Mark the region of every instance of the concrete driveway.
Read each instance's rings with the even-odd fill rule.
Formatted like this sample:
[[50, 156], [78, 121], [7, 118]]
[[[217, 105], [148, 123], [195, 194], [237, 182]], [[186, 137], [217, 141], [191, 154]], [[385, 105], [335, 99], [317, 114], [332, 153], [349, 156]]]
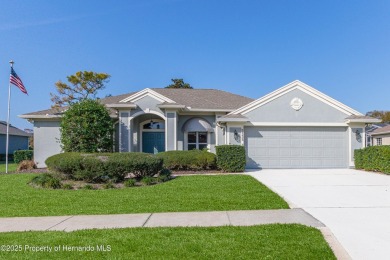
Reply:
[[350, 169], [303, 169], [273, 170], [248, 171], [248, 174], [253, 176], [276, 192], [288, 201], [292, 207], [302, 208], [326, 225], [333, 233], [353, 259], [390, 259], [390, 175], [377, 174]]

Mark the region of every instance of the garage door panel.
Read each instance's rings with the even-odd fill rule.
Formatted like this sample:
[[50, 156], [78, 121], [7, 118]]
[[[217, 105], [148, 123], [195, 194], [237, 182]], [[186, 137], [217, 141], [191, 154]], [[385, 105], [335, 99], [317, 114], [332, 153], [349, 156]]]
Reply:
[[245, 127], [245, 145], [247, 153], [247, 168], [345, 168], [347, 167], [347, 134], [346, 127], [249, 127]]

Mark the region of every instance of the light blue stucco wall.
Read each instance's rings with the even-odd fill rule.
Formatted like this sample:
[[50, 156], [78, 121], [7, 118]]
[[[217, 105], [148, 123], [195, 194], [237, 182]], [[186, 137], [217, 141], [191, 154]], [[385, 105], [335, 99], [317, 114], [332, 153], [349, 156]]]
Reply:
[[216, 137], [215, 130], [215, 124], [216, 124], [214, 115], [203, 115], [205, 116], [199, 115], [179, 115], [178, 119], [177, 130], [177, 134], [178, 150], [184, 150], [188, 149], [185, 146], [184, 141], [184, 137], [183, 126], [187, 121], [188, 120], [196, 117], [197, 118], [201, 118], [205, 120], [210, 124], [213, 129], [214, 127], [214, 132], [210, 133], [210, 142], [209, 140], [210, 146], [210, 152], [215, 152], [215, 146], [216, 142], [215, 135]]
[[[227, 144], [236, 145], [241, 145], [242, 137], [242, 131], [241, 127], [229, 127], [229, 143]], [[235, 137], [235, 130], [237, 133], [237, 137]]]
[[120, 114], [120, 118], [119, 123], [120, 124], [119, 129], [120, 127], [119, 136], [120, 140], [119, 147], [119, 151], [122, 152], [129, 152], [130, 132], [130, 128], [129, 121], [130, 113], [128, 112], [122, 112], [121, 110]]
[[162, 114], [164, 114], [164, 113], [161, 109], [156, 106], [160, 104], [163, 103], [149, 96], [146, 96], [134, 102], [138, 107], [134, 110], [132, 110], [132, 114], [135, 114], [142, 111], [149, 109], [153, 110]]
[[[317, 99], [298, 89], [295, 89], [274, 100], [243, 115], [247, 117], [253, 122], [308, 122], [331, 123], [344, 123], [345, 119], [348, 115]], [[293, 109], [290, 105], [291, 100], [296, 97], [301, 99], [303, 103], [303, 107], [297, 111]]]
[[45, 160], [49, 157], [55, 154], [61, 153], [62, 149], [61, 150], [60, 137], [60, 121], [34, 121], [34, 160], [37, 164], [39, 168], [46, 167]]
[[175, 150], [175, 142], [176, 144], [175, 135], [175, 127], [177, 120], [176, 115], [177, 117], [176, 113], [172, 112], [167, 112], [166, 115], [167, 120], [166, 127], [166, 151]]
[[[19, 150], [27, 150], [28, 148], [28, 139], [30, 138], [23, 136], [18, 136], [10, 135], [9, 138], [9, 147], [8, 152], [9, 154], [13, 154], [14, 151]], [[6, 154], [6, 135], [2, 134], [0, 134], [0, 154]]]
[[[358, 128], [352, 127], [351, 130], [351, 160], [354, 161], [354, 153], [355, 149], [359, 149], [363, 148], [362, 142], [363, 142], [364, 135], [363, 132], [363, 128]], [[357, 130], [359, 134], [356, 134]]]

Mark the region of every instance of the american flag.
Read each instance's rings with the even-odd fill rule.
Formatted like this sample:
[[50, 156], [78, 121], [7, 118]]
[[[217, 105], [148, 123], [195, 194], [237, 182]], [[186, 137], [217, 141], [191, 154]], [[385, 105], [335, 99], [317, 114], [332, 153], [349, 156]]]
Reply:
[[10, 83], [16, 86], [25, 94], [27, 94], [27, 91], [23, 84], [22, 80], [20, 79], [12, 67], [11, 66]]

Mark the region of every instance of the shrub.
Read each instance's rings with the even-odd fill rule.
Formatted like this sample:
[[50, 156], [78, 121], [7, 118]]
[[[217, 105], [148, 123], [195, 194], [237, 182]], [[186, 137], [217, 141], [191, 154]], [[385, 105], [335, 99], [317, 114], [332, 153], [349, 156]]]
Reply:
[[244, 146], [236, 145], [222, 145], [220, 146], [216, 146], [217, 162], [218, 167], [225, 172], [242, 172], [245, 170], [246, 160], [245, 150]]
[[33, 158], [33, 151], [31, 150], [16, 150], [18, 151], [14, 151], [13, 158], [15, 163], [20, 163], [21, 161], [28, 160], [32, 160]]
[[188, 151], [170, 151], [164, 152], [157, 154], [157, 157], [162, 158], [164, 162], [164, 167], [171, 170], [199, 170], [216, 169], [216, 158], [215, 154], [206, 151], [194, 150]]
[[30, 160], [24, 160], [20, 162], [17, 168], [17, 171], [29, 170], [36, 169], [37, 167], [34, 161]]
[[95, 189], [92, 185], [88, 184], [87, 184], [83, 186], [82, 189], [89, 190], [94, 190]]
[[131, 172], [135, 177], [140, 178], [147, 176], [151, 177], [159, 173], [162, 169], [163, 160], [162, 159], [150, 154], [142, 153], [109, 153], [105, 154], [99, 153], [90, 154], [76, 153], [62, 153], [49, 157], [46, 161], [48, 168], [53, 171], [66, 175], [68, 179], [74, 179], [97, 183], [110, 181], [117, 182], [123, 181], [126, 176]]
[[142, 178], [141, 181], [144, 185], [152, 185], [154, 182], [154, 178], [149, 176], [146, 176]]
[[61, 173], [67, 175], [70, 179], [72, 178], [74, 173], [80, 170], [81, 170], [81, 163], [83, 159], [83, 158], [80, 153], [60, 153], [62, 154], [57, 154], [50, 157], [46, 159], [45, 163], [50, 170]]
[[115, 178], [119, 181], [123, 181], [128, 173], [132, 173], [136, 178], [140, 178], [148, 176], [151, 177], [159, 173], [159, 172], [163, 167], [163, 161], [162, 159], [150, 154], [133, 152], [134, 153], [115, 153], [111, 155], [106, 163], [107, 168], [106, 169], [107, 173], [110, 178]]
[[63, 189], [68, 190], [72, 190], [73, 188], [73, 186], [71, 184], [67, 183], [65, 184], [63, 184], [62, 187]]
[[127, 187], [134, 187], [136, 183], [136, 180], [134, 179], [128, 179], [124, 181], [124, 186]]
[[390, 145], [384, 146], [374, 146], [368, 147], [363, 149], [355, 150], [354, 154], [355, 166], [356, 169], [362, 169], [370, 171], [378, 171], [390, 174]]
[[103, 187], [105, 189], [114, 189], [115, 187], [113, 183], [112, 182], [108, 182], [104, 184]]
[[30, 184], [41, 187], [46, 188], [58, 189], [61, 188], [61, 183], [59, 179], [47, 173], [43, 173], [32, 178], [30, 182]]
[[72, 104], [64, 114], [61, 121], [61, 141], [63, 150], [67, 152], [108, 152], [112, 151], [113, 137], [112, 139], [113, 127], [109, 112], [106, 107], [96, 100], [85, 99], [85, 100]]

